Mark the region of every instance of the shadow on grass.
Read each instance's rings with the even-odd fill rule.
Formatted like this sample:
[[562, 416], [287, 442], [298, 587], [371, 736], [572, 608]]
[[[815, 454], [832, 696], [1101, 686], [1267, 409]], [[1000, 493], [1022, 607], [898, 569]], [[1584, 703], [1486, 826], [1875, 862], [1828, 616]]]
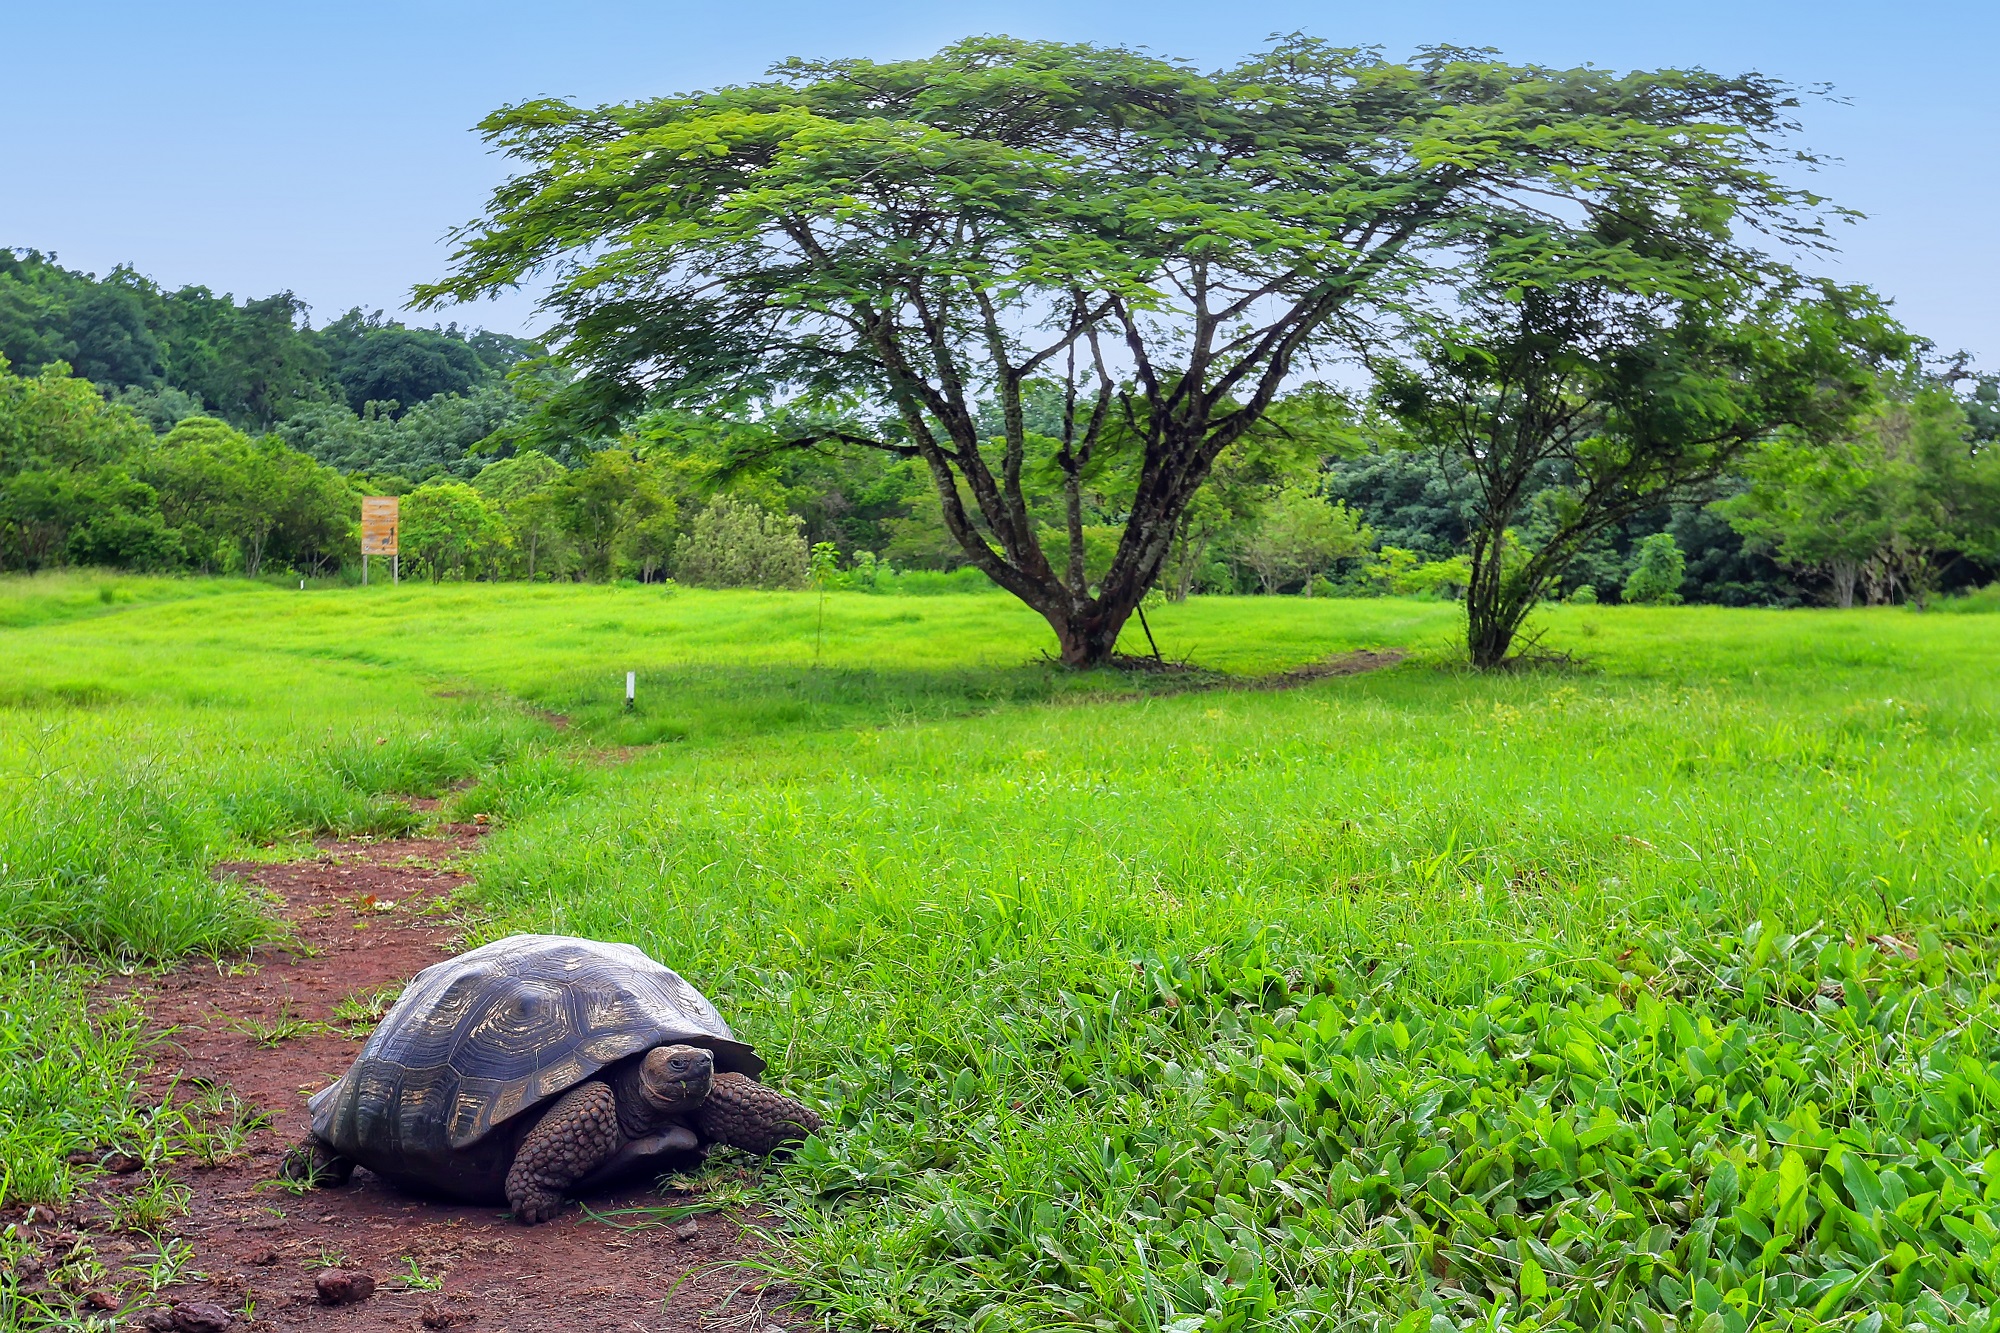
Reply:
[[696, 665], [638, 672], [633, 708], [626, 710], [623, 675], [565, 677], [555, 682], [535, 700], [592, 739], [613, 746], [639, 746], [687, 741], [718, 742], [773, 734], [935, 722], [1017, 706], [1133, 700], [1221, 689], [1283, 689], [1396, 664], [1405, 654], [1363, 650], [1268, 676], [1240, 677], [1194, 668], [1166, 671], [1107, 668], [1076, 672], [1045, 661], [1017, 666], [947, 670], [785, 666]]
[[535, 702], [568, 717], [575, 729], [604, 744], [627, 746], [680, 742], [718, 742], [773, 734], [939, 721], [1017, 705], [1046, 703], [1068, 698], [1116, 698], [1168, 692], [1160, 680], [1111, 670], [1079, 674], [1040, 664], [1015, 667], [945, 670], [826, 667], [695, 665], [638, 672], [634, 707], [626, 711], [623, 675], [565, 677], [553, 683]]

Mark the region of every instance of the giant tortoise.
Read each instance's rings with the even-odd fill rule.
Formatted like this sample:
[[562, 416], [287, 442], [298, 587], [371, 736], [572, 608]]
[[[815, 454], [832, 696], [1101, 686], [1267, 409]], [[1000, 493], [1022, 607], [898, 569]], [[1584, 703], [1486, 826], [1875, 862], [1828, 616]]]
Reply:
[[722, 1143], [765, 1155], [820, 1129], [812, 1110], [755, 1081], [765, 1064], [693, 986], [632, 946], [561, 936], [517, 934], [426, 968], [414, 978], [342, 1079], [310, 1098], [311, 1135], [286, 1157], [285, 1175], [316, 1184], [343, 1183], [357, 1163], [403, 1186], [477, 1203], [507, 1203], [529, 1225], [554, 1217], [566, 1192], [695, 1161], [708, 1145]]

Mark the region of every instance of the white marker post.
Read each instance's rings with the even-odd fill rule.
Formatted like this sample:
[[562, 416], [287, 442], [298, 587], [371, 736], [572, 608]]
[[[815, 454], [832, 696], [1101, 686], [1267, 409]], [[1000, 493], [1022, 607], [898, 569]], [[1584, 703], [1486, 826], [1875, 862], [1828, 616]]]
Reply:
[[636, 672], [627, 671], [625, 681], [625, 710], [629, 712], [635, 708], [636, 685]]

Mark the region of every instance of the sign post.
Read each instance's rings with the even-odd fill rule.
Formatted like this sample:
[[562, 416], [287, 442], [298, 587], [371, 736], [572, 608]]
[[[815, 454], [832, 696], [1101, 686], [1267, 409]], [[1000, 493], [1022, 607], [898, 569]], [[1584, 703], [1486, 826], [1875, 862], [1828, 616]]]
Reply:
[[392, 582], [399, 584], [399, 499], [391, 497], [364, 497], [362, 501], [361, 546], [364, 586], [368, 583], [369, 555], [387, 555], [392, 557]]

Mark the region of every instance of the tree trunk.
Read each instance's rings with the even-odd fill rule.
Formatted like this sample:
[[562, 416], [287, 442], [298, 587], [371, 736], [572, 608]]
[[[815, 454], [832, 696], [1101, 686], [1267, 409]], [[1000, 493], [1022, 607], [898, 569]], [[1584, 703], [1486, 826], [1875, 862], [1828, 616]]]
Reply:
[[1498, 667], [1506, 663], [1513, 641], [1535, 600], [1524, 587], [1509, 588], [1504, 574], [1505, 527], [1475, 534], [1471, 573], [1466, 590], [1467, 646], [1472, 665], [1482, 670]]
[[1468, 649], [1472, 664], [1479, 669], [1489, 669], [1500, 665], [1507, 659], [1516, 627], [1499, 607], [1468, 596], [1467, 605], [1468, 626]]
[[1856, 588], [1859, 578], [1859, 567], [1857, 562], [1844, 559], [1836, 559], [1830, 562], [1830, 573], [1833, 581], [1836, 605], [1841, 609], [1853, 608]]
[[1090, 668], [1108, 664], [1113, 657], [1121, 632], [1137, 607], [1137, 598], [1128, 605], [1108, 604], [1101, 600], [1067, 611], [1060, 609], [1044, 610], [1043, 613], [1058, 637], [1061, 663], [1071, 668]]

